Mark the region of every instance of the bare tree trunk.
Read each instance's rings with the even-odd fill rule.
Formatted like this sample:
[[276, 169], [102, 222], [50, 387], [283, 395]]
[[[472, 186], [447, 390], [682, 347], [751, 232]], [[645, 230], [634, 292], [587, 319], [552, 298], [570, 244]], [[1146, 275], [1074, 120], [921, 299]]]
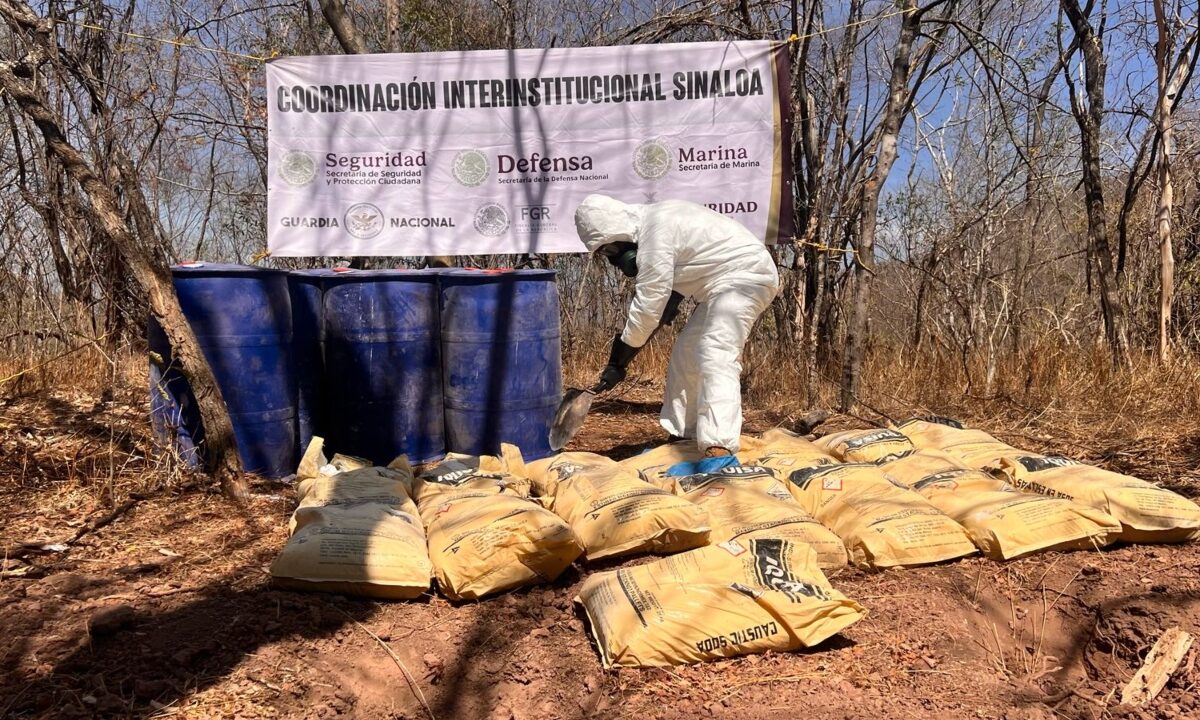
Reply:
[[79, 185], [96, 220], [96, 224], [148, 299], [150, 312], [163, 328], [184, 374], [194, 392], [205, 431], [207, 470], [215, 476], [228, 496], [238, 498], [247, 494], [231, 420], [212, 371], [179, 305], [167, 268], [153, 263], [126, 221], [115, 190], [99, 177], [76, 148], [66, 139], [58, 120], [43, 96], [23, 79], [33, 78], [34, 68], [54, 52], [52, 24], [37, 17], [29, 7], [14, 0], [1, 0], [0, 13], [16, 33], [27, 34], [32, 49], [23, 62], [0, 61], [0, 86], [40, 131], [48, 154], [60, 162], [68, 177]]
[[1161, 361], [1168, 361], [1170, 354], [1169, 332], [1174, 291], [1174, 259], [1171, 226], [1173, 203], [1173, 188], [1170, 165], [1173, 137], [1171, 106], [1175, 91], [1170, 78], [1168, 50], [1169, 34], [1163, 0], [1155, 0], [1153, 4], [1158, 35], [1156, 46], [1156, 62], [1159, 93], [1156, 117], [1161, 141], [1159, 160], [1159, 176], [1160, 194], [1156, 217], [1156, 224], [1160, 247], [1160, 281], [1158, 331], [1158, 353]]
[[346, 9], [344, 0], [319, 0], [322, 13], [345, 53], [350, 54], [366, 54], [370, 51]]
[[401, 52], [400, 21], [401, 16], [400, 7], [401, 0], [385, 0], [385, 18], [387, 34], [387, 50], [390, 52]]
[[[909, 85], [914, 43], [921, 25], [924, 12], [943, 3], [937, 1], [919, 10], [915, 0], [903, 0], [904, 13], [893, 59], [889, 89], [874, 153], [874, 164], [862, 186], [861, 222], [854, 260], [854, 292], [848, 329], [840, 403], [841, 411], [847, 411], [853, 406], [861, 380], [861, 371], [865, 353], [871, 290], [874, 274], [874, 257], [880, 192], [896, 158], [900, 128], [909, 109], [914, 94]], [[932, 53], [934, 40], [924, 49]], [[944, 35], [944, 25], [938, 35]]]
[[1125, 306], [1115, 279], [1103, 190], [1104, 179], [1100, 163], [1102, 118], [1105, 96], [1105, 80], [1106, 62], [1100, 40], [1077, 0], [1061, 0], [1061, 5], [1074, 31], [1083, 57], [1085, 100], [1077, 94], [1068, 62], [1064, 64], [1064, 75], [1070, 90], [1072, 110], [1080, 130], [1084, 191], [1089, 230], [1090, 245], [1094, 261], [1105, 331], [1115, 364], [1129, 363], [1129, 345]]

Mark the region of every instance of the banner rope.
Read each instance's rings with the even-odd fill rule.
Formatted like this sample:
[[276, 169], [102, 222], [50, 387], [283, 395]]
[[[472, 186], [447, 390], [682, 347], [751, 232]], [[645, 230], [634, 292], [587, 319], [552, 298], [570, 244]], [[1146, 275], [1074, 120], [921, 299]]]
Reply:
[[279, 52], [273, 49], [269, 56], [253, 55], [225, 49], [206, 46], [195, 42], [189, 42], [179, 38], [169, 39], [156, 37], [133, 32], [115, 30], [94, 24], [65, 19], [53, 19], [56, 24], [68, 24], [83, 28], [104, 32], [114, 35], [127, 37], [154, 42], [165, 45], [198, 50], [263, 62], [279, 56]]

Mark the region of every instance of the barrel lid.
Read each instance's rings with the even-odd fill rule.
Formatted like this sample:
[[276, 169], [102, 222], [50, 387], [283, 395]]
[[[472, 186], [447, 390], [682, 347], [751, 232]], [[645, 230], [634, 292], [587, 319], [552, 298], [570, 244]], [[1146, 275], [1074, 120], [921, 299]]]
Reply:
[[442, 277], [452, 282], [484, 283], [526, 281], [553, 280], [557, 274], [557, 270], [549, 269], [513, 269], [509, 268], [493, 269], [464, 268], [464, 269], [445, 270], [439, 271]]
[[222, 263], [211, 263], [200, 261], [185, 261], [171, 267], [172, 275], [193, 277], [204, 276], [228, 276], [235, 275], [258, 276], [286, 273], [277, 269], [240, 264]]
[[349, 268], [335, 268], [322, 276], [333, 282], [357, 282], [391, 280], [400, 281], [431, 282], [436, 281], [440, 273], [425, 269], [381, 269], [361, 270]]
[[335, 272], [331, 269], [327, 268], [317, 268], [313, 269], [298, 269], [288, 271], [289, 275], [303, 277], [323, 277], [331, 275]]

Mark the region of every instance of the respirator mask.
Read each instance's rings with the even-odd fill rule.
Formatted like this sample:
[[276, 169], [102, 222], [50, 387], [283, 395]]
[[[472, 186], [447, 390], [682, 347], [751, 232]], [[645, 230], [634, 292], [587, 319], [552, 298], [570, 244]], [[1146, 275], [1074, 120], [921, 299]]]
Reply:
[[638, 272], [636, 257], [637, 245], [631, 242], [616, 242], [604, 246], [600, 251], [608, 261], [612, 265], [618, 269], [626, 276], [630, 278], [636, 277]]

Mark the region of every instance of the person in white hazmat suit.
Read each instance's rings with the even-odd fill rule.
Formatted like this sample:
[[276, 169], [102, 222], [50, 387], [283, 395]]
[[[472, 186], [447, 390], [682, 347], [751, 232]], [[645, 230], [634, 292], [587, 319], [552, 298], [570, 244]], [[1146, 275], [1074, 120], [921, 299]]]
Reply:
[[675, 310], [683, 297], [692, 297], [699, 303], [678, 338], [670, 356], [660, 423], [669, 434], [682, 438], [694, 438], [706, 458], [728, 456], [738, 452], [742, 421], [740, 375], [740, 357], [753, 325], [778, 292], [778, 273], [764, 242], [735, 220], [695, 203], [672, 199], [650, 204], [628, 204], [604, 195], [593, 194], [585, 198], [575, 213], [576, 230], [589, 251], [599, 253], [636, 283], [624, 330], [614, 339], [608, 364], [601, 373], [600, 390], [610, 389], [625, 378], [627, 365], [660, 324], [673, 320]]

